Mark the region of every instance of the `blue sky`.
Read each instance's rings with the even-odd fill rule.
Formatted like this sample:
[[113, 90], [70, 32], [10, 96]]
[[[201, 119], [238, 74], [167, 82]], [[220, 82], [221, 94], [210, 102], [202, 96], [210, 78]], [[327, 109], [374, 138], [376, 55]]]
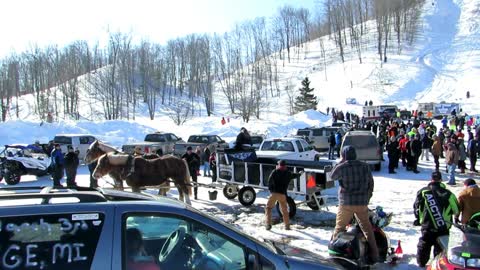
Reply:
[[261, 16], [270, 17], [276, 12], [278, 8], [287, 4], [297, 7], [309, 8], [312, 12], [318, 5], [319, 0], [167, 0], [83, 0], [79, 1], [63, 0], [9, 0], [0, 2], [2, 13], [0, 17], [0, 35], [3, 39], [0, 43], [0, 56], [4, 56], [14, 51], [18, 53], [26, 50], [33, 44], [37, 44], [42, 47], [48, 44], [57, 44], [62, 46], [74, 40], [86, 40], [93, 41], [105, 39], [107, 30], [131, 33], [138, 37], [146, 37], [153, 41], [163, 43], [167, 40], [193, 33], [222, 33], [231, 29], [235, 22], [239, 22]]

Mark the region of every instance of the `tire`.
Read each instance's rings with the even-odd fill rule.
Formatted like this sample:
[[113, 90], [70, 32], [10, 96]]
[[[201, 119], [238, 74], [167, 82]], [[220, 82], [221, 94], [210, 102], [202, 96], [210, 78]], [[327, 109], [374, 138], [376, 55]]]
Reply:
[[[295, 202], [291, 197], [287, 196], [287, 200], [288, 212], [290, 218], [293, 218], [296, 214], [296, 206]], [[283, 217], [283, 215], [281, 211], [279, 203], [277, 201], [276, 206], [276, 208], [278, 212], [280, 217]]]
[[381, 162], [379, 162], [379, 163], [374, 165], [374, 170], [376, 171], [380, 171], [381, 169]]
[[[315, 201], [313, 196], [309, 196], [306, 203], [309, 208], [313, 210], [318, 211], [319, 209], [319, 208], [316, 202]], [[320, 198], [319, 200], [319, 204], [322, 205], [324, 204], [323, 198]], [[319, 193], [318, 195], [320, 195]]]
[[19, 173], [13, 172], [7, 172], [5, 175], [5, 182], [9, 185], [15, 185], [19, 183], [21, 178], [21, 175]]
[[235, 198], [238, 194], [238, 186], [234, 185], [227, 184], [223, 189], [223, 193], [226, 198], [231, 200]]
[[249, 206], [253, 204], [256, 198], [256, 194], [253, 188], [248, 186], [245, 186], [240, 189], [238, 193], [238, 198], [240, 202], [243, 206]]

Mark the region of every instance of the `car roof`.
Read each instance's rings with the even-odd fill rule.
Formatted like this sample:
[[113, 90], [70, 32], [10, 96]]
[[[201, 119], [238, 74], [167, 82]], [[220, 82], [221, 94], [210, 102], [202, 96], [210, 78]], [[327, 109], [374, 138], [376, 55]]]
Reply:
[[278, 137], [276, 138], [272, 138], [266, 139], [263, 141], [290, 141], [303, 140], [303, 139], [296, 137]]
[[354, 130], [356, 131], [351, 131], [347, 132], [345, 136], [375, 136], [373, 132], [372, 131], [362, 130]]
[[[7, 206], [27, 205], [30, 206], [40, 204], [38, 203], [23, 202], [19, 200], [41, 200], [42, 206], [47, 205], [63, 205], [66, 203], [73, 203], [69, 201], [62, 203], [53, 203], [52, 199], [76, 199], [74, 203], [79, 204], [111, 203], [120, 204], [156, 204], [179, 208], [185, 208], [185, 204], [179, 201], [147, 193], [137, 193], [110, 189], [81, 187], [73, 188], [63, 188], [57, 189], [50, 186], [37, 186], [33, 187], [9, 187], [0, 189], [0, 206], [5, 207], [2, 202], [8, 202]], [[15, 200], [18, 200], [17, 205]]]
[[83, 136], [93, 136], [94, 138], [94, 135], [90, 134], [56, 134], [55, 137], [60, 136], [70, 137]]

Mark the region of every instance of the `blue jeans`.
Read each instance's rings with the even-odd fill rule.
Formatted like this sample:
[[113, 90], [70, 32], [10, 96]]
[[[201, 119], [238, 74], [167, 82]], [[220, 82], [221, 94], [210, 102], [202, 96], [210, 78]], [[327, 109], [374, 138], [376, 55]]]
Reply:
[[447, 165], [449, 173], [449, 180], [448, 184], [455, 184], [455, 170], [457, 166], [456, 164], [450, 164], [452, 165]]
[[208, 176], [206, 175], [210, 176], [211, 175], [210, 170], [210, 166], [209, 162], [204, 162], [203, 168], [204, 176]]

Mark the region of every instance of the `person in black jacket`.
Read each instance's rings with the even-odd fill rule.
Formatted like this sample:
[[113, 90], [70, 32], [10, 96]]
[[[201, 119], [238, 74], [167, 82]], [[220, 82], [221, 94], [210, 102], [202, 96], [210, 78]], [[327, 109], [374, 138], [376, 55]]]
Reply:
[[70, 145], [68, 145], [67, 148], [68, 151], [64, 158], [65, 162], [65, 167], [66, 179], [67, 187], [76, 187], [77, 185], [75, 181], [78, 165], [79, 167], [79, 162], [78, 153], [74, 151], [73, 147]]
[[452, 216], [459, 214], [459, 204], [454, 194], [446, 188], [442, 181], [442, 174], [438, 171], [433, 171], [431, 177], [431, 181], [428, 186], [423, 188], [418, 191], [414, 205], [414, 212], [415, 218], [414, 225], [421, 226], [421, 236], [417, 248], [417, 262], [420, 267], [424, 267], [428, 261], [430, 256], [431, 247], [434, 246], [434, 256], [437, 256], [441, 251], [441, 247], [437, 241], [437, 237], [448, 235], [452, 222]]
[[[197, 171], [199, 170], [200, 164], [200, 158], [197, 154], [192, 151], [192, 147], [188, 145], [187, 150], [187, 151], [181, 158], [186, 160], [186, 161], [188, 165], [190, 174], [193, 182], [197, 183]], [[198, 188], [195, 184], [194, 189], [194, 199], [198, 199], [197, 194], [198, 196]]]
[[271, 194], [268, 200], [265, 211], [266, 221], [266, 229], [270, 230], [272, 226], [271, 216], [272, 218], [272, 210], [278, 200], [281, 210], [283, 214], [283, 219], [286, 230], [290, 230], [289, 217], [287, 205], [287, 192], [288, 186], [291, 180], [299, 176], [300, 174], [291, 173], [291, 172], [287, 170], [286, 162], [283, 160], [278, 160], [276, 169], [270, 175], [268, 180], [269, 190]]
[[328, 158], [329, 160], [333, 160], [335, 159], [334, 157], [336, 145], [336, 141], [335, 137], [334, 132], [330, 132], [330, 136], [328, 138], [329, 147]]
[[408, 153], [407, 162], [407, 171], [409, 167], [414, 173], [419, 173], [419, 172], [417, 168], [419, 158], [422, 152], [422, 144], [420, 140], [419, 139], [419, 135], [417, 134], [411, 136], [411, 140], [407, 143], [407, 155]]
[[239, 150], [244, 150], [245, 147], [248, 147], [248, 145], [252, 146], [251, 136], [245, 127], [240, 128], [240, 132], [237, 136], [235, 144], [235, 149], [241, 151]]
[[389, 172], [390, 174], [394, 174], [396, 173], [394, 169], [398, 167], [399, 157], [400, 159], [400, 153], [399, 142], [398, 142], [396, 137], [391, 135], [390, 139], [390, 143], [386, 146], [389, 160], [389, 166], [388, 164]]

